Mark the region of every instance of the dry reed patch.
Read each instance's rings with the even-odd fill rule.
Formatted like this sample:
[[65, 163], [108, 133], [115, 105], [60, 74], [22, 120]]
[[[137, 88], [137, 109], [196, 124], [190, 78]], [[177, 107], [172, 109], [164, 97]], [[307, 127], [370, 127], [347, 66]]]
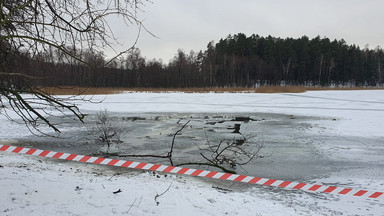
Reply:
[[115, 94], [119, 94], [124, 92], [126, 90], [123, 88], [116, 88], [96, 87], [79, 87], [66, 86], [62, 87], [44, 87], [37, 89], [45, 93], [53, 95], [100, 95]]
[[306, 88], [301, 86], [263, 86], [255, 89], [255, 92], [258, 93], [301, 93], [306, 92]]

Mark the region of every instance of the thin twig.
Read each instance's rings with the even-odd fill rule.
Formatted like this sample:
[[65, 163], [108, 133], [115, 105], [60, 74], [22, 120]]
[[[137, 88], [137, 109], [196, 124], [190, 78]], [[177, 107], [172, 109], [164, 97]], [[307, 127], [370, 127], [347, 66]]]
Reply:
[[135, 203], [137, 199], [138, 198], [136, 198], [133, 203], [132, 203], [130, 207], [126, 213], [127, 214], [128, 214], [130, 210], [131, 210]]
[[159, 203], [160, 204], [157, 200], [157, 198], [163, 195], [167, 192], [168, 192], [173, 183], [171, 183], [167, 189], [162, 193], [160, 194], [161, 195], [157, 194], [154, 199], [158, 207]]
[[116, 173], [108, 179], [108, 181], [112, 179], [114, 176], [118, 175], [118, 173]]

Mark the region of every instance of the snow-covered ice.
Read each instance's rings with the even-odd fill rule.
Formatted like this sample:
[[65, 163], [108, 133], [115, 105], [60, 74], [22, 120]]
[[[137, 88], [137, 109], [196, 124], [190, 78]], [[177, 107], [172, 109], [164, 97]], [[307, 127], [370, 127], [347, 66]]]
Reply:
[[[78, 164], [73, 162], [59, 162], [54, 160], [0, 152], [0, 215], [82, 215], [86, 214], [101, 215], [384, 215], [384, 199], [375, 200], [333, 195], [308, 193], [267, 187], [251, 187], [181, 176], [148, 173], [116, 168], [110, 168], [102, 166]], [[87, 113], [95, 113], [105, 108], [111, 112], [130, 113], [273, 113], [300, 116], [314, 116], [331, 119], [336, 121], [310, 120], [316, 127], [309, 131], [316, 137], [325, 137], [322, 143], [318, 143], [318, 150], [339, 163], [354, 160], [360, 161], [358, 167], [349, 166], [348, 170], [340, 170], [325, 178], [312, 179], [312, 183], [327, 184], [344, 187], [357, 187], [374, 191], [384, 191], [384, 153], [381, 159], [378, 153], [384, 152], [384, 91], [378, 90], [368, 91], [316, 91], [297, 94], [280, 94], [214, 93], [200, 94], [178, 93], [131, 93], [103, 96], [94, 96], [93, 100], [103, 100], [103, 103], [79, 103], [80, 108]], [[0, 116], [0, 143], [10, 143], [13, 139], [28, 135], [28, 130], [23, 126], [8, 121], [4, 116]], [[375, 143], [364, 142], [359, 146], [350, 145], [348, 140], [338, 143], [327, 142], [326, 138], [331, 136], [375, 140]], [[222, 193], [213, 187], [230, 188], [232, 192]], [[168, 191], [157, 199], [159, 206], [155, 200], [155, 196], [164, 192], [169, 187]], [[375, 157], [369, 159], [371, 152], [375, 152]], [[120, 188], [122, 193], [112, 194]]]

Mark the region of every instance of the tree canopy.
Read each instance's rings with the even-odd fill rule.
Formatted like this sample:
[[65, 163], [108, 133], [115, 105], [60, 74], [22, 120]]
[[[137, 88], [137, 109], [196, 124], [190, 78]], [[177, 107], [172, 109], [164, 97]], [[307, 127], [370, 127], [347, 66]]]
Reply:
[[[46, 52], [33, 57], [22, 55], [18, 57], [24, 59], [15, 61], [24, 63], [16, 65], [18, 73], [28, 74], [37, 77], [49, 77], [49, 79], [38, 79], [39, 86], [64, 86], [125, 87], [134, 88], [138, 87], [167, 88], [202, 87], [256, 87], [262, 85], [293, 85], [316, 86], [382, 86], [381, 64], [384, 60], [383, 50], [379, 47], [372, 49], [366, 47], [362, 49], [355, 45], [348, 45], [343, 39], [330, 41], [330, 39], [317, 37], [311, 39], [306, 36], [298, 38], [278, 38], [270, 36], [264, 37], [254, 34], [248, 37], [244, 34], [240, 33], [235, 35], [220, 39], [217, 43], [209, 42], [206, 49], [198, 52], [192, 51], [187, 53], [180, 48], [172, 60], [166, 64], [158, 60], [148, 60], [143, 56], [138, 48], [131, 49], [126, 55], [113, 59], [107, 67], [103, 66], [108, 60], [102, 51], [97, 51], [90, 49], [79, 50], [79, 58], [101, 67], [94, 68], [63, 58], [61, 52]], [[25, 85], [20, 80], [20, 86]]]

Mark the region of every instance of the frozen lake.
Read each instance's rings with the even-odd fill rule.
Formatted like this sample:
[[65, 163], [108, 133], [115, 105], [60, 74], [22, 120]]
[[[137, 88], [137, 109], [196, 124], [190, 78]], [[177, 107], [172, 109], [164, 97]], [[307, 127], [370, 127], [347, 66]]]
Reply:
[[[234, 125], [239, 124], [241, 133], [248, 138], [247, 148], [255, 147], [259, 144], [263, 144], [263, 148], [258, 154], [264, 156], [236, 169], [237, 173], [261, 177], [354, 188], [372, 191], [384, 191], [384, 136], [382, 131], [384, 127], [384, 91], [331, 91], [309, 92], [297, 94], [251, 94], [235, 93], [221, 94], [151, 93], [127, 93], [118, 95], [94, 96], [93, 100], [103, 102], [99, 103], [79, 102], [79, 106], [87, 116], [84, 124], [68, 119], [51, 119], [61, 123], [60, 128], [62, 132], [58, 138], [32, 136], [24, 126], [9, 121], [1, 115], [0, 138], [2, 143], [13, 143], [17, 145], [71, 153], [88, 154], [96, 153], [100, 147], [94, 143], [95, 137], [92, 132], [95, 126], [96, 114], [102, 110], [107, 109], [112, 121], [124, 134], [120, 149], [122, 153], [137, 154], [145, 154], [149, 153], [166, 154], [171, 144], [173, 134], [185, 123], [190, 120], [188, 126], [176, 137], [174, 155], [175, 162], [195, 161], [200, 159], [199, 155], [207, 146], [207, 141], [213, 144], [233, 137]], [[253, 187], [245, 190], [258, 190], [257, 194], [262, 193], [264, 199], [279, 203], [289, 209], [293, 206], [294, 210], [301, 209], [299, 215], [376, 215], [383, 211], [384, 206], [381, 202], [347, 197], [307, 194], [270, 188], [260, 189]], [[129, 160], [157, 162], [168, 165], [168, 160], [159, 160], [132, 158], [123, 158]], [[204, 186], [204, 197], [212, 194]], [[251, 118], [251, 121], [240, 121], [239, 117]], [[189, 198], [190, 190], [185, 189], [185, 197]], [[167, 186], [168, 179], [163, 179], [162, 184]], [[58, 169], [63, 169], [59, 163]]]
[[[311, 92], [299, 94], [212, 94], [156, 93], [130, 93], [118, 95], [100, 96], [102, 104], [78, 104], [88, 115], [84, 124], [68, 120], [59, 119], [63, 133], [57, 138], [29, 136], [15, 138], [19, 145], [82, 154], [97, 153], [99, 146], [93, 142], [96, 138], [93, 132], [97, 113], [101, 110], [107, 109], [113, 124], [122, 131], [124, 143], [120, 145], [122, 154], [166, 154], [170, 147], [173, 134], [186, 122], [190, 120], [189, 124], [176, 139], [174, 155], [175, 162], [204, 161], [199, 154], [206, 149], [206, 143], [216, 144], [225, 139], [233, 139], [233, 128], [235, 124], [241, 124], [240, 131], [245, 137], [250, 137], [248, 146], [263, 144], [263, 148], [259, 153], [262, 157], [254, 160], [250, 163], [236, 169], [238, 173], [256, 176], [289, 180], [310, 180], [330, 177], [346, 170], [366, 173], [374, 180], [382, 179], [384, 174], [377, 174], [378, 170], [382, 171], [384, 163], [384, 140], [381, 131], [384, 123], [380, 120], [384, 112], [384, 91], [331, 91], [327, 92]], [[164, 163], [168, 164], [167, 160], [127, 158], [125, 159]], [[238, 117], [250, 118], [250, 121], [236, 121]]]

